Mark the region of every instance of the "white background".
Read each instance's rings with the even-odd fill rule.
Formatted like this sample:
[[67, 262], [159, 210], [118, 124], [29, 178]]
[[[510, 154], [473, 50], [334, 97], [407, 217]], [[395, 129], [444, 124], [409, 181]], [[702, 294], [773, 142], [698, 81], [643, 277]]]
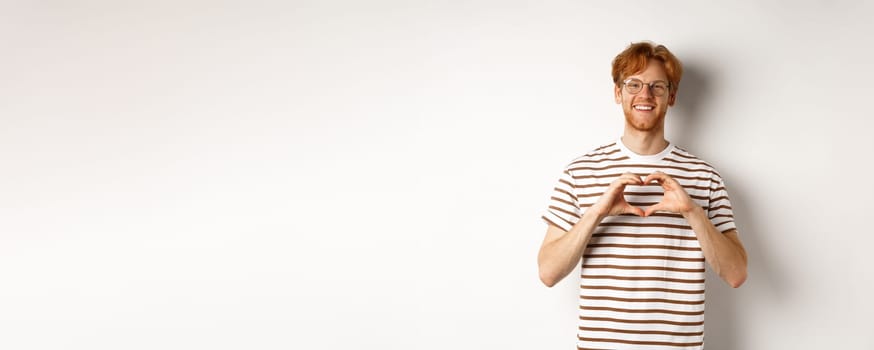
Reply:
[[621, 135], [621, 110], [613, 103], [609, 61], [632, 41], [650, 40], [667, 45], [686, 65], [677, 105], [668, 112], [668, 138], [717, 166], [729, 185], [740, 232], [750, 254], [749, 280], [735, 291], [711, 275], [708, 280], [707, 349], [873, 349], [870, 251], [872, 118], [871, 5], [860, 1], [740, 1], [721, 5], [686, 2], [352, 1], [232, 2], [210, 1], [3, 1], [0, 10], [0, 349], [572, 349], [576, 332], [576, 272], [549, 290], [537, 279], [536, 256], [546, 226], [539, 218], [561, 170], [571, 159]]

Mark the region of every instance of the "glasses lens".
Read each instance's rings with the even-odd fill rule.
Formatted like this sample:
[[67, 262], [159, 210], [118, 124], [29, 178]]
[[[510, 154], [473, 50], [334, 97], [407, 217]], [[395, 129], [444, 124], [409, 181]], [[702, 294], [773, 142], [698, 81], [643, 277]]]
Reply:
[[641, 91], [643, 85], [642, 81], [635, 79], [630, 79], [625, 82], [625, 86], [628, 93], [633, 94], [635, 94]]
[[667, 85], [664, 83], [659, 82], [651, 85], [651, 90], [654, 96], [663, 96], [667, 90]]
[[669, 89], [667, 83], [660, 81], [655, 82], [648, 84], [644, 84], [643, 82], [637, 79], [629, 79], [624, 82], [626, 91], [630, 94], [636, 94], [640, 92], [643, 88], [646, 85], [650, 86], [650, 93], [655, 96], [659, 97], [664, 95]]

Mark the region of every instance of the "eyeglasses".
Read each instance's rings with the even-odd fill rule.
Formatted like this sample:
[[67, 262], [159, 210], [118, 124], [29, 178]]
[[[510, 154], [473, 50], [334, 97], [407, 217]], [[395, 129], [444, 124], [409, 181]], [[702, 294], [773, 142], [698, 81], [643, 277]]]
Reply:
[[635, 78], [629, 78], [622, 82], [625, 88], [626, 92], [633, 95], [641, 92], [644, 86], [649, 86], [650, 91], [654, 96], [659, 97], [663, 96], [670, 88], [670, 84], [663, 81], [655, 81], [647, 84], [640, 80]]

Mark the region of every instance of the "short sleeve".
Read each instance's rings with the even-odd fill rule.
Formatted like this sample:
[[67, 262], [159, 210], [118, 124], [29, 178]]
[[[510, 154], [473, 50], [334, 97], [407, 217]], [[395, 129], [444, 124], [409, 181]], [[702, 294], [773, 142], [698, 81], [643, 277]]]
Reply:
[[708, 216], [711, 221], [718, 230], [723, 233], [731, 230], [736, 229], [731, 202], [724, 182], [720, 177], [716, 177], [711, 186], [708, 212]]
[[565, 170], [559, 179], [554, 189], [547, 208], [542, 215], [542, 219], [547, 223], [558, 227], [565, 231], [570, 231], [574, 224], [579, 221], [581, 215], [576, 196], [574, 194], [573, 178], [569, 171]]

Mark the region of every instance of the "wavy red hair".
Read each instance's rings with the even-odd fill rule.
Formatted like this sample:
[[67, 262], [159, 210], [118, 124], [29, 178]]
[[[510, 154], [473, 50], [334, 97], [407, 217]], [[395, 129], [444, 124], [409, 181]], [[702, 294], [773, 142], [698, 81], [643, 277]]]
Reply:
[[614, 83], [617, 87], [626, 77], [644, 71], [651, 60], [657, 60], [663, 63], [667, 77], [671, 85], [671, 93], [675, 94], [679, 86], [683, 71], [682, 64], [665, 46], [656, 44], [649, 42], [632, 43], [623, 51], [616, 56], [612, 63], [612, 75]]

